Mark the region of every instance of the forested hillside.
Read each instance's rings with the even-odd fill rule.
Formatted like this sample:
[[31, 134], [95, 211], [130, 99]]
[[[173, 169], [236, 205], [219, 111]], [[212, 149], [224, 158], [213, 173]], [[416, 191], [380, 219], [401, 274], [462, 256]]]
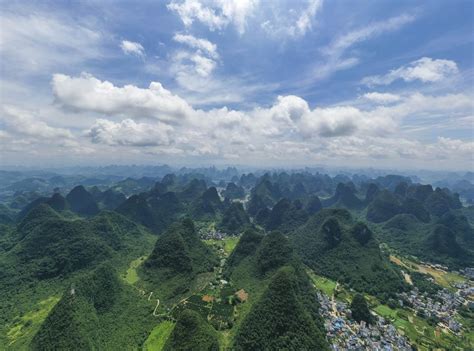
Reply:
[[[445, 308], [450, 314], [430, 314], [420, 307], [425, 298], [447, 302], [455, 291], [468, 305], [469, 295], [463, 295], [472, 285], [464, 269], [474, 264], [474, 236], [472, 208], [463, 206], [458, 195], [448, 190], [415, 183], [406, 177], [390, 176], [373, 178], [339, 175], [334, 178], [320, 173], [283, 173], [233, 175], [232, 181], [216, 181], [198, 174], [169, 174], [156, 181], [125, 179], [106, 187], [74, 186], [66, 193], [57, 190], [30, 198], [17, 208], [6, 202], [1, 208], [0, 259], [1, 310], [3, 323], [0, 346], [7, 349], [109, 350], [125, 348], [151, 350], [323, 350], [335, 345], [347, 345], [348, 341], [332, 330], [340, 327], [340, 321], [356, 335], [362, 331], [360, 321], [365, 321], [390, 345], [457, 345], [448, 334], [436, 334], [436, 322], [452, 331], [458, 321], [463, 324], [457, 332], [463, 347], [471, 343], [466, 331], [471, 320], [468, 313], [456, 301]], [[397, 318], [405, 314], [432, 334], [420, 341], [416, 329], [412, 330]], [[393, 341], [385, 334], [392, 322], [397, 333]], [[376, 345], [378, 341], [361, 338], [360, 345]], [[388, 318], [381, 325], [378, 316]]]

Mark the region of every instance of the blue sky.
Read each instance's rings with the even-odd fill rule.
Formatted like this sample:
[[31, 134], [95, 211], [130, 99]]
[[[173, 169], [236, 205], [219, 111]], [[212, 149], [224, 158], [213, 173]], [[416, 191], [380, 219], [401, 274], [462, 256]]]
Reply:
[[474, 137], [473, 75], [474, 55], [474, 3], [470, 1], [356, 1], [171, 0], [167, 1], [83, 1], [1, 2], [0, 27], [1, 72], [0, 91], [0, 139], [3, 164], [46, 165], [153, 163], [282, 166], [326, 165], [393, 168], [473, 169]]

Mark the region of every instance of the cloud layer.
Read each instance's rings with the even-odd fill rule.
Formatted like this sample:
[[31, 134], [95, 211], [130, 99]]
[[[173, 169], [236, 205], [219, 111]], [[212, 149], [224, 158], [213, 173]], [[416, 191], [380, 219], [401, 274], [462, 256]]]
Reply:
[[54, 75], [52, 83], [57, 103], [65, 109], [73, 109], [78, 112], [92, 112], [108, 115], [109, 119], [99, 118], [84, 134], [92, 143], [110, 146], [141, 148], [148, 153], [155, 154], [201, 157], [259, 159], [269, 157], [276, 160], [283, 160], [286, 156], [303, 160], [307, 158], [322, 160], [332, 157], [343, 158], [354, 157], [384, 159], [394, 158], [429, 159], [448, 156], [450, 152], [456, 152], [458, 157], [469, 157], [473, 144], [450, 138], [441, 138], [430, 144], [423, 144], [400, 135], [404, 120], [415, 116], [436, 118], [447, 115], [469, 116], [472, 105], [472, 97], [462, 94], [453, 94], [433, 96], [416, 93], [402, 96], [389, 93], [368, 93], [363, 96], [369, 105], [362, 107], [347, 105], [310, 108], [307, 101], [295, 95], [279, 96], [271, 106], [242, 110], [233, 110], [225, 107], [207, 110], [195, 109], [180, 97], [169, 92], [158, 82], [152, 82], [147, 90], [130, 85], [118, 87], [109, 82], [103, 82], [87, 73], [77, 77]]

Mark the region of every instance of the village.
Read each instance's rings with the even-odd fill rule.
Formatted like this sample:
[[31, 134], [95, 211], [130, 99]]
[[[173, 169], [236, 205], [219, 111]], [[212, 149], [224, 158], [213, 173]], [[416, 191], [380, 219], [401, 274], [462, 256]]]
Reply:
[[[373, 323], [369, 325], [363, 321], [359, 323], [352, 319], [350, 307], [347, 299], [338, 299], [334, 297], [345, 290], [337, 283], [332, 281], [333, 286], [329, 290], [324, 288], [324, 284], [328, 284], [329, 280], [321, 277], [319, 282], [314, 285], [320, 289], [317, 294], [320, 305], [320, 313], [324, 320], [324, 325], [333, 350], [357, 350], [361, 349], [382, 350], [411, 350], [415, 339], [417, 344], [421, 341], [427, 345], [430, 333], [439, 337], [440, 333], [454, 339], [462, 337], [468, 327], [462, 324], [459, 317], [459, 308], [466, 308], [472, 311], [474, 307], [474, 287], [470, 278], [469, 271], [457, 272], [459, 281], [451, 282], [448, 288], [440, 286], [439, 290], [430, 293], [424, 292], [413, 286], [410, 291], [398, 294], [398, 298], [391, 307], [379, 304], [373, 297], [369, 297], [372, 307]], [[438, 270], [449, 273], [445, 267], [433, 267]], [[437, 284], [433, 277], [428, 277], [429, 282]]]
[[416, 311], [417, 315], [430, 319], [436, 322], [440, 327], [449, 329], [453, 333], [458, 334], [461, 332], [462, 324], [456, 320], [456, 315], [459, 308], [463, 305], [468, 305], [471, 309], [473, 306], [473, 301], [468, 299], [469, 296], [474, 296], [474, 287], [465, 282], [463, 283], [455, 283], [454, 286], [457, 289], [454, 293], [446, 289], [439, 290], [434, 296], [429, 296], [420, 292], [416, 287], [409, 292], [400, 293], [400, 306], [407, 305]]
[[319, 292], [317, 294], [320, 305], [320, 312], [325, 321], [324, 323], [328, 338], [331, 343], [332, 350], [357, 350], [361, 349], [382, 350], [411, 350], [410, 344], [406, 338], [398, 333], [395, 327], [382, 317], [375, 315], [376, 321], [373, 325], [366, 324], [363, 320], [359, 323], [351, 319], [351, 311], [348, 305], [341, 301], [337, 301], [332, 297], [330, 298], [323, 293]]

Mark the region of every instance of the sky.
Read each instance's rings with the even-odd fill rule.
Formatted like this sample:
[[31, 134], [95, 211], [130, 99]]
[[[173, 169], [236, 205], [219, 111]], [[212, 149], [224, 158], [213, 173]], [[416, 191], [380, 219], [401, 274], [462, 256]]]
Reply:
[[469, 0], [404, 1], [374, 0], [304, 0], [282, 1], [257, 0], [75, 1], [11, 1], [0, 1], [0, 165], [54, 166], [129, 164], [224, 165], [295, 167], [318, 165], [402, 169], [474, 170], [474, 2]]

